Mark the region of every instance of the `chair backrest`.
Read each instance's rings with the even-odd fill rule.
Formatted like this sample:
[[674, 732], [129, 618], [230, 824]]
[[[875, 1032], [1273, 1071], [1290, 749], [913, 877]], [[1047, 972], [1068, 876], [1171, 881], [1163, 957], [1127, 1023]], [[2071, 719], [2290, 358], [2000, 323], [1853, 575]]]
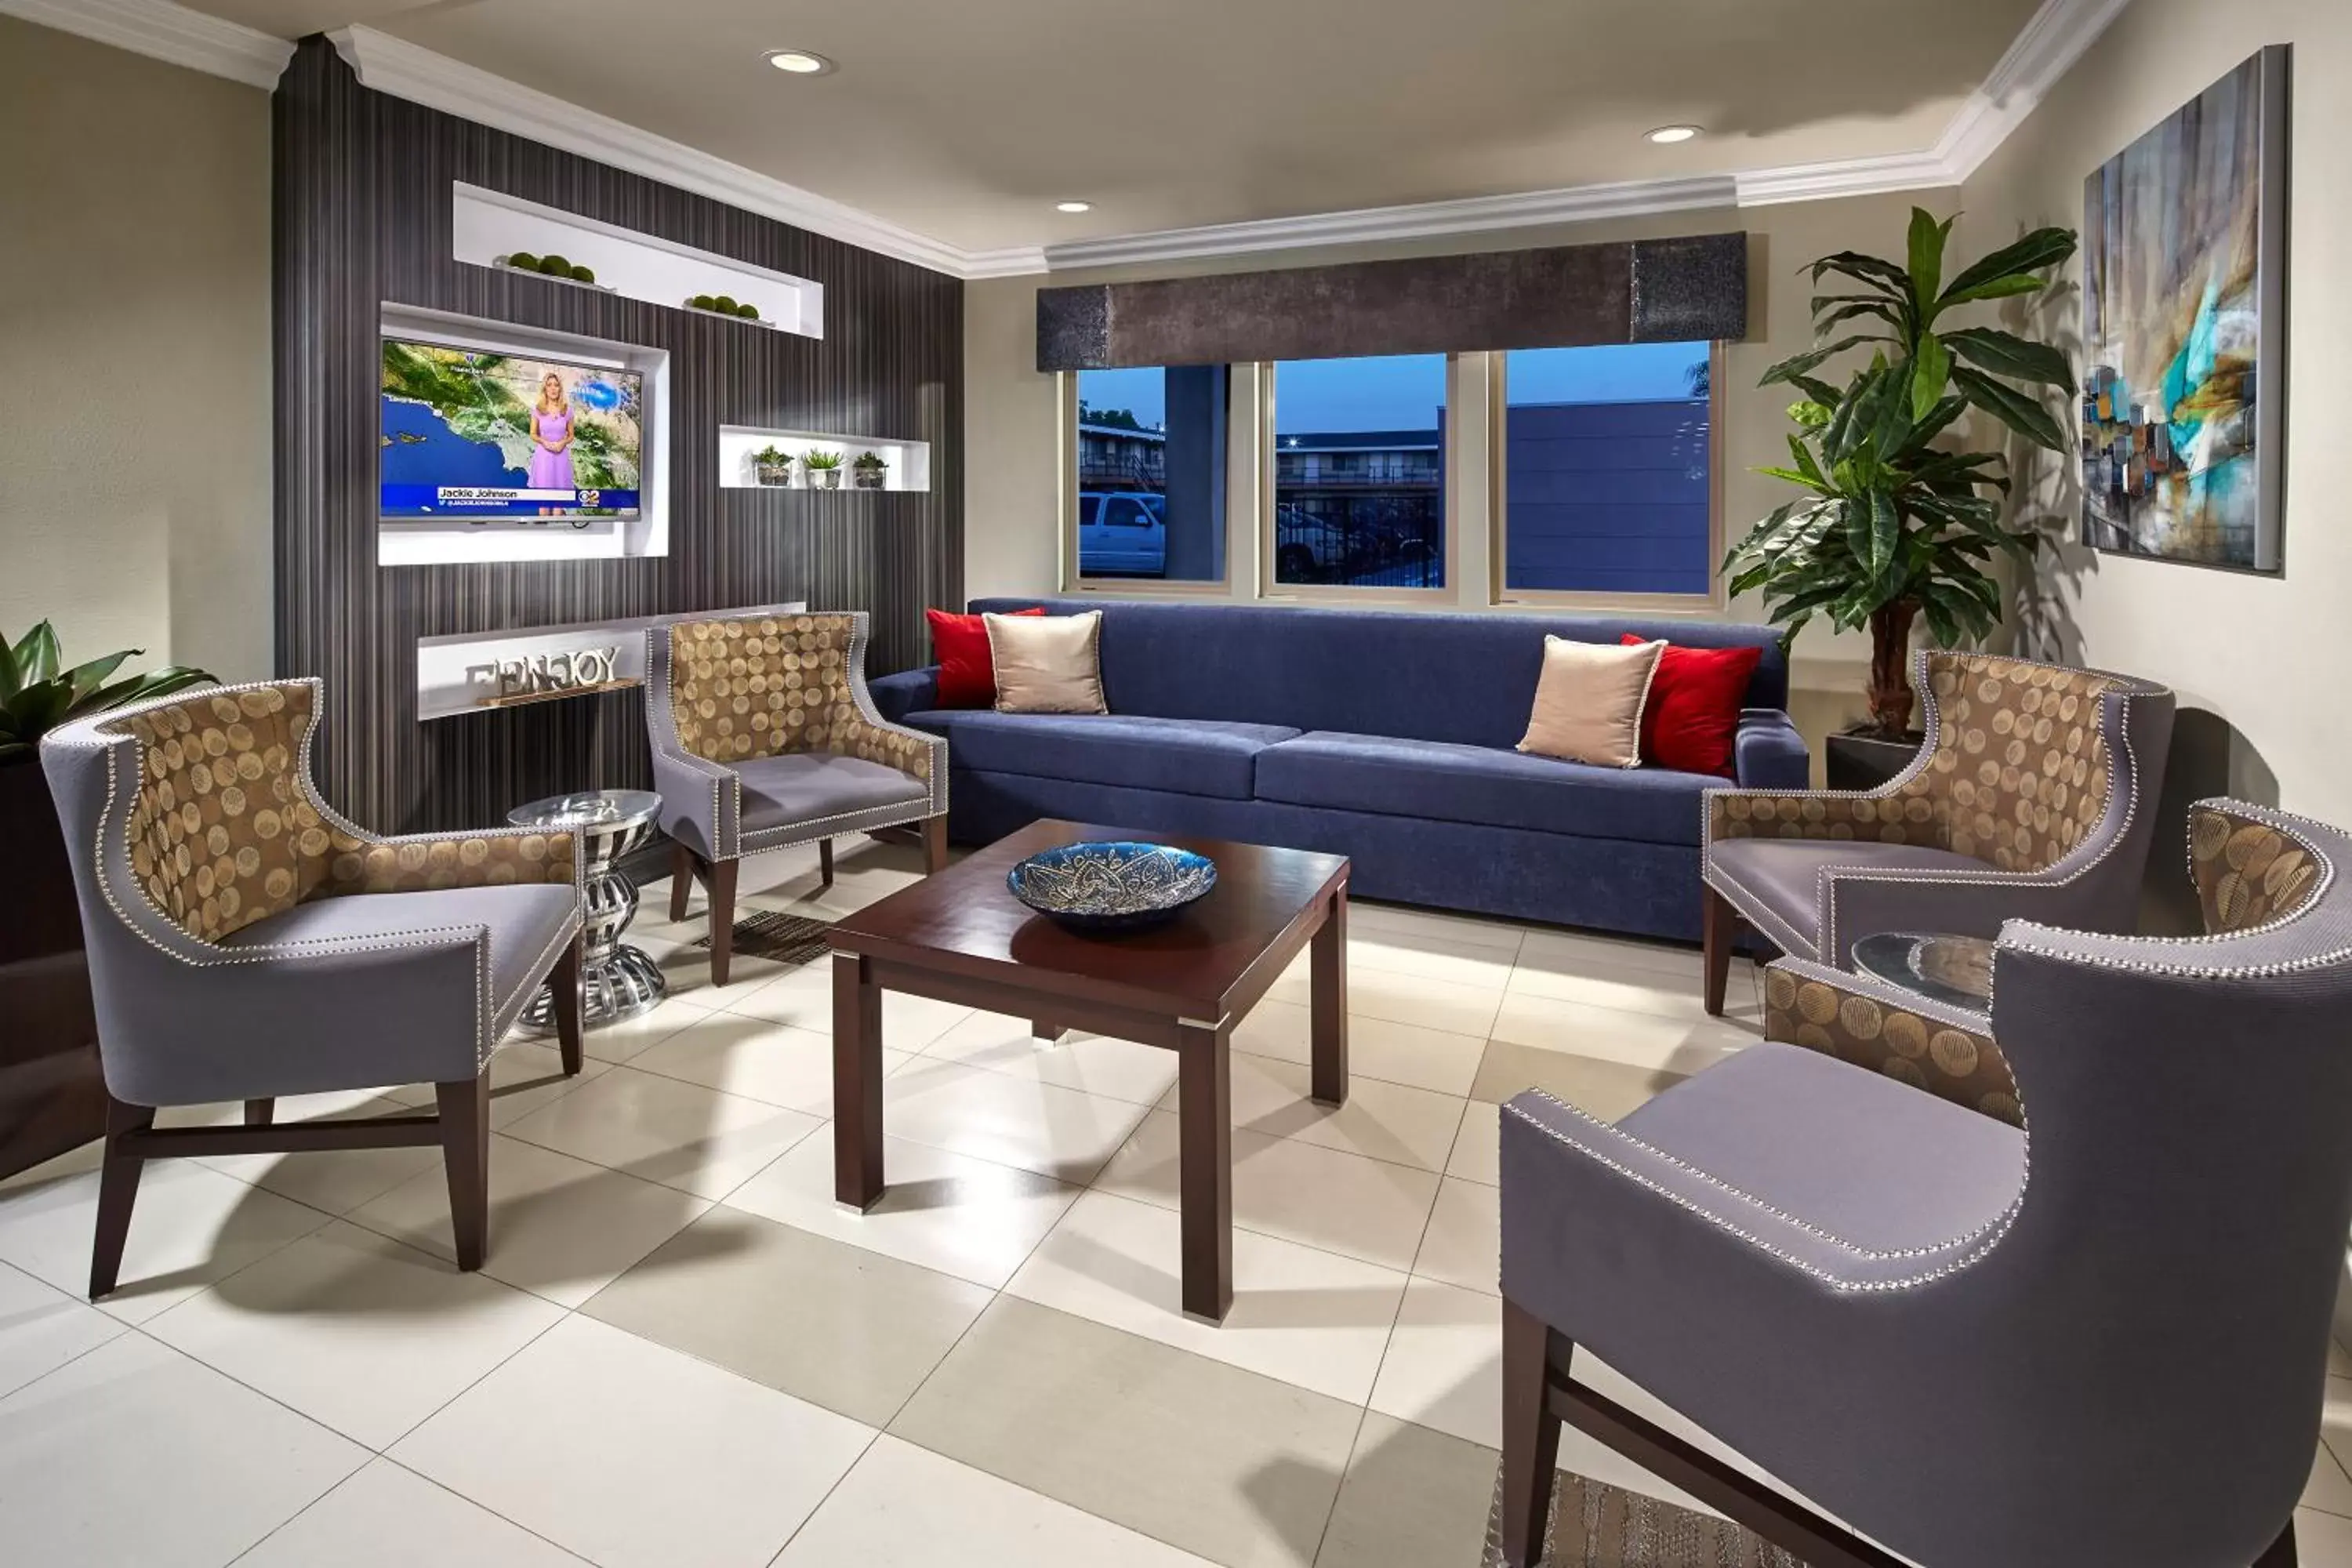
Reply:
[[657, 733], [667, 724], [684, 751], [722, 763], [805, 751], [826, 751], [845, 715], [858, 712], [854, 686], [861, 678], [866, 617], [861, 613], [809, 613], [682, 621], [649, 629], [648, 721]]
[[[95, 733], [135, 742], [130, 763], [136, 779], [127, 822], [130, 863], [139, 887], [158, 910], [190, 936], [207, 943], [293, 906], [331, 878], [330, 830], [302, 784], [304, 744], [313, 724], [318, 694], [314, 682], [297, 680], [203, 690], [95, 720]], [[90, 847], [74, 845], [74, 854], [87, 858]]]
[[1924, 702], [1921, 754], [1891, 788], [1894, 805], [1878, 807], [1895, 828], [1883, 836], [1927, 842], [2014, 873], [2038, 873], [2057, 865], [2105, 828], [2119, 836], [2147, 825], [2139, 802], [2160, 778], [2172, 716], [2172, 693], [2152, 683], [2105, 672], [1979, 653], [1926, 650], [1915, 655], [1915, 682]]
[[1041, 605], [1053, 614], [1102, 612], [1101, 669], [1107, 703], [1113, 713], [1181, 719], [1219, 720], [1508, 748], [1524, 737], [1542, 666], [1545, 636], [1613, 645], [1626, 633], [1691, 646], [1758, 648], [1760, 654], [1742, 706], [1782, 710], [1787, 705], [1787, 666], [1776, 628], [1714, 622], [1564, 615], [1498, 616], [1057, 598], [972, 600], [971, 611], [1003, 613]]
[[[2352, 1213], [2352, 837], [2319, 824], [2235, 802], [2209, 802], [2195, 815], [2191, 859], [2224, 917], [2217, 933], [2188, 940], [2105, 936], [2011, 921], [1998, 944], [1991, 1024], [2018, 1082], [2029, 1135], [2030, 1177], [2009, 1231], [1962, 1275], [1987, 1358], [2031, 1375], [2005, 1393], [2027, 1412], [2034, 1465], [2063, 1453], [2078, 1519], [2049, 1524], [2062, 1537], [2127, 1520], [2147, 1540], [2104, 1560], [2157, 1563], [2251, 1561], [2287, 1515], [2306, 1477], [2320, 1413], [2333, 1306]], [[2268, 918], [2252, 924], [2248, 878], [2270, 888]]]

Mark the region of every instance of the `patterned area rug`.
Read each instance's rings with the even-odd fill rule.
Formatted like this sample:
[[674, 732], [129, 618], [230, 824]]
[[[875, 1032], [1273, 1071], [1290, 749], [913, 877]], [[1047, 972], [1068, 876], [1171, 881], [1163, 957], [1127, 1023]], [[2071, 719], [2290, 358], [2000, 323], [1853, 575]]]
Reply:
[[[1801, 1562], [1736, 1524], [1563, 1471], [1556, 1484], [1542, 1568], [1806, 1568]], [[1501, 1481], [1499, 1468], [1481, 1568], [1501, 1568]]]
[[[803, 964], [824, 956], [828, 952], [825, 936], [832, 921], [772, 912], [759, 912], [736, 921], [732, 928], [732, 951], [736, 955], [764, 959], [790, 964]], [[692, 945], [707, 948], [710, 942], [707, 932]]]

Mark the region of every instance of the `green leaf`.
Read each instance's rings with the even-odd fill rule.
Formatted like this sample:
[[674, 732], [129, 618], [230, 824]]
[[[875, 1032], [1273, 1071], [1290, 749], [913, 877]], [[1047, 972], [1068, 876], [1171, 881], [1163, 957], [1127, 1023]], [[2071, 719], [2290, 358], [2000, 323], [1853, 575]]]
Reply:
[[1824, 335], [1846, 321], [1867, 315], [1878, 317], [1891, 326], [1907, 341], [1909, 334], [1909, 321], [1890, 301], [1870, 300], [1839, 305], [1816, 317], [1814, 330], [1817, 335]]
[[1907, 304], [1911, 296], [1910, 279], [1901, 268], [1883, 259], [1851, 251], [1843, 251], [1822, 258], [1811, 265], [1811, 279], [1817, 285], [1826, 273], [1837, 273], [1887, 293]]
[[14, 656], [21, 685], [28, 686], [51, 679], [57, 675], [59, 659], [58, 641], [51, 623], [45, 621], [35, 626], [15, 647]]
[[1787, 437], [1794, 466], [1805, 478], [1808, 482], [1820, 487], [1826, 487], [1828, 482], [1811, 451], [1800, 437], [1792, 434]]
[[[2035, 230], [2012, 244], [1990, 253], [1953, 278], [1937, 300], [1939, 308], [1975, 300], [2000, 297], [1998, 293], [1984, 292], [1986, 289], [2015, 280], [2018, 275], [2040, 272], [2070, 259], [2077, 247], [2074, 232], [2056, 226]], [[2030, 292], [2045, 285], [2042, 279], [2033, 279], [2029, 289], [2003, 288], [2002, 293]]]
[[1910, 389], [1909, 410], [1912, 422], [1923, 419], [1935, 411], [1944, 394], [1952, 369], [1952, 358], [1943, 341], [1932, 333], [1922, 338], [1915, 365]]
[[1864, 433], [1872, 452], [1881, 458], [1899, 449], [1911, 426], [1912, 388], [1916, 373], [1913, 364], [1907, 362], [1892, 368], [1883, 379], [1881, 390], [1873, 411], [1875, 418]]
[[1782, 361], [1769, 368], [1758, 384], [1759, 387], [1792, 382], [1799, 376], [1811, 372], [1830, 359], [1867, 342], [1884, 341], [1874, 336], [1866, 334], [1850, 336], [1831, 344], [1814, 349]]
[[1932, 319], [1940, 283], [1945, 249], [1951, 226], [1948, 221], [1940, 224], [1922, 207], [1912, 208], [1907, 238], [1907, 252], [1913, 308], [1922, 321]]
[[1810, 478], [1801, 471], [1775, 466], [1764, 466], [1752, 470], [1760, 475], [1793, 483], [1825, 493], [1832, 493], [1825, 483]]
[[[5, 637], [0, 637], [0, 704], [5, 704], [21, 687], [23, 682], [13, 647]], [[5, 708], [0, 706], [0, 715], [5, 715]]]
[[131, 703], [163, 697], [194, 686], [215, 683], [216, 678], [203, 669], [173, 665], [135, 675], [80, 696], [71, 705], [66, 718], [80, 718]]
[[1964, 414], [1969, 405], [1966, 397], [1955, 395], [1946, 396], [1925, 416], [1916, 421], [1911, 434], [1894, 458], [1899, 460], [1916, 454]]
[[2072, 395], [2076, 385], [2068, 357], [2057, 349], [2001, 331], [1974, 328], [1943, 334], [1942, 342], [1963, 358], [1992, 374], [2058, 387]]
[[1810, 401], [1825, 408], [1833, 408], [1843, 395], [1836, 388], [1826, 382], [1806, 375], [1791, 375], [1786, 378], [1788, 382], [1805, 393]]
[[2002, 383], [1962, 365], [1952, 372], [1955, 384], [1972, 404], [1992, 415], [2014, 431], [2044, 448], [2055, 451], [2064, 450], [2064, 435], [2054, 418], [2042, 405]]
[[117, 668], [130, 658], [143, 654], [143, 649], [129, 649], [115, 653], [74, 668], [61, 677], [76, 701], [100, 688]]

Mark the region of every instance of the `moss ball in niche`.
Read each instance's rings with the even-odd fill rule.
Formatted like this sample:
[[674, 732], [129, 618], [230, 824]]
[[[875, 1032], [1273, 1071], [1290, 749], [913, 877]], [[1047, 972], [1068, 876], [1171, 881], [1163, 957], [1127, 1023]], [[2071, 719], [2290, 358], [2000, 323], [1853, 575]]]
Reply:
[[755, 306], [748, 302], [744, 302], [738, 305], [737, 312], [740, 317], [749, 320], [760, 320], [760, 313]]
[[574, 265], [570, 270], [570, 275], [573, 279], [583, 283], [593, 284], [596, 279], [593, 269], [583, 265]]
[[560, 255], [549, 254], [539, 260], [539, 270], [547, 275], [566, 276], [570, 274], [572, 264]]
[[534, 254], [524, 252], [516, 252], [506, 258], [506, 265], [513, 269], [536, 270], [539, 265], [539, 259]]
[[738, 302], [730, 297], [723, 294], [716, 297], [713, 302], [713, 308], [724, 313], [734, 314], [739, 310]]
[[690, 298], [688, 303], [690, 308], [706, 310], [713, 309], [715, 303], [711, 296], [705, 294], [698, 294]]

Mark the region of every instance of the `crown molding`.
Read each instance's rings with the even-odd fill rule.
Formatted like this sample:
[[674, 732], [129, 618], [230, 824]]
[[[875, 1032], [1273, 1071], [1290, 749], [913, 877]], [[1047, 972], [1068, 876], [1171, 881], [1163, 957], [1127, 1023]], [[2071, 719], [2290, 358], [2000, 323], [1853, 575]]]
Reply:
[[486, 71], [365, 26], [353, 26], [328, 35], [367, 88], [551, 145], [866, 249], [961, 278], [971, 254], [856, 208]]
[[292, 43], [164, 0], [0, 0], [0, 13], [170, 63], [271, 90], [294, 50]]
[[[572, 152], [836, 239], [968, 280], [1098, 266], [1157, 262], [1512, 229], [1686, 211], [1950, 188], [1977, 171], [2131, 0], [2044, 0], [1979, 87], [1970, 93], [1933, 147], [1919, 152], [1759, 169], [1726, 174], [1620, 183], [1313, 215], [1003, 249], [968, 250], [360, 25], [331, 36], [367, 87]], [[293, 45], [164, 0], [0, 0], [0, 12], [266, 89], [274, 88]]]

